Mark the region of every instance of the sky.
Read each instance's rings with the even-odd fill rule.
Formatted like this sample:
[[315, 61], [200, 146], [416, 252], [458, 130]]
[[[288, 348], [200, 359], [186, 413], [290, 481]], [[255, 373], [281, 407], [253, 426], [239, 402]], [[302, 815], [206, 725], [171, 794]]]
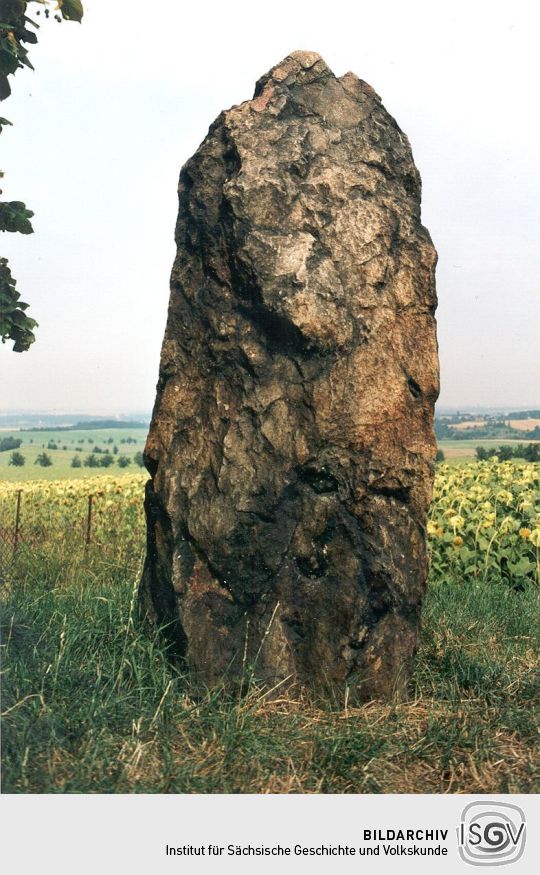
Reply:
[[540, 168], [540, 115], [538, 111], [538, 7], [536, 1], [460, 0], [429, 2], [274, 0], [264, 4], [234, 0], [198, 3], [86, 0], [83, 24], [41, 20], [39, 43], [29, 49], [35, 72], [24, 70], [11, 79], [13, 94], [0, 109], [15, 125], [4, 129], [1, 160], [5, 200], [23, 200], [35, 213], [33, 235], [3, 234], [3, 254], [9, 258], [22, 298], [32, 305], [28, 313], [38, 320], [37, 341], [28, 353], [17, 354], [0, 344], [0, 411], [29, 410], [115, 412], [152, 409], [167, 308], [177, 206], [176, 186], [180, 167], [199, 145], [218, 112], [251, 97], [256, 79], [293, 50], [318, 51], [338, 76], [350, 69], [373, 86], [410, 140], [423, 183], [422, 215], [438, 251], [438, 331], [441, 365], [441, 406], [540, 406]]

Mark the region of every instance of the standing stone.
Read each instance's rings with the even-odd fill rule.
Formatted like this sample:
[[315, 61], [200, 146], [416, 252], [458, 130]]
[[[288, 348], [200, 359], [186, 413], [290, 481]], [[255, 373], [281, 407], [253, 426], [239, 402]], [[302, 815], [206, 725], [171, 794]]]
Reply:
[[249, 670], [266, 683], [293, 682], [316, 691], [341, 690], [353, 701], [390, 696], [407, 682], [417, 642], [428, 565], [425, 528], [434, 468], [433, 410], [439, 387], [435, 318], [435, 250], [420, 217], [421, 184], [408, 141], [371, 87], [351, 73], [337, 79], [319, 54], [295, 51], [258, 81], [253, 99], [222, 113], [180, 175], [177, 248], [155, 406], [145, 454], [151, 478], [147, 492], [148, 552], [141, 589], [142, 610], [158, 625], [166, 624], [169, 638], [203, 682], [243, 678]]

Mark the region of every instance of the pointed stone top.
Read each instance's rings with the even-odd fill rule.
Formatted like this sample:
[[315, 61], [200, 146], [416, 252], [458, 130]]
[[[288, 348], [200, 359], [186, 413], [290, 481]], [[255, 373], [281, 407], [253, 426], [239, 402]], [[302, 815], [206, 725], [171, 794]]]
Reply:
[[301, 50], [297, 50], [291, 53], [283, 60], [294, 59], [305, 69], [312, 67], [317, 61], [324, 61], [320, 54], [314, 52]]
[[254, 97], [258, 97], [269, 82], [290, 84], [301, 75], [303, 80], [307, 73], [308, 79], [312, 70], [311, 77], [316, 78], [324, 73], [334, 75], [319, 53], [308, 51], [298, 50], [289, 54], [266, 74], [259, 79], [256, 85]]
[[338, 79], [318, 52], [295, 50], [288, 55], [257, 81], [253, 99], [242, 104], [239, 111], [269, 112], [274, 115], [279, 114], [290, 101], [300, 113], [314, 113], [341, 128], [351, 127], [357, 124], [370, 113], [375, 103], [380, 103], [380, 99], [373, 89], [350, 71]]

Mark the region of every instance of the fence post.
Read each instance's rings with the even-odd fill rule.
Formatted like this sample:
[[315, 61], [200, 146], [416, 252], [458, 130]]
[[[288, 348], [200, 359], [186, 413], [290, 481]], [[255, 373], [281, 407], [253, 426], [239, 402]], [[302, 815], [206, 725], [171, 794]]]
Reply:
[[87, 521], [86, 530], [85, 549], [87, 549], [91, 542], [92, 513], [92, 509], [93, 495], [89, 495], [88, 500]]
[[21, 506], [21, 502], [22, 490], [18, 490], [17, 494], [16, 511], [15, 525], [13, 547], [13, 555], [15, 556], [18, 546], [20, 535], [20, 524]]

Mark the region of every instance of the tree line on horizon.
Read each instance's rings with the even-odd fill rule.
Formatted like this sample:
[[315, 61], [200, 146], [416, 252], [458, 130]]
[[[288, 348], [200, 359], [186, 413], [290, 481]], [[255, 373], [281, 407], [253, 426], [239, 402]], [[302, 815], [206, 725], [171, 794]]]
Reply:
[[493, 447], [477, 446], [475, 452], [478, 461], [485, 461], [495, 457], [500, 461], [507, 461], [513, 459], [521, 459], [530, 462], [536, 462], [540, 461], [540, 443], [530, 443], [526, 445], [521, 443], [516, 445], [501, 445], [498, 447]]

